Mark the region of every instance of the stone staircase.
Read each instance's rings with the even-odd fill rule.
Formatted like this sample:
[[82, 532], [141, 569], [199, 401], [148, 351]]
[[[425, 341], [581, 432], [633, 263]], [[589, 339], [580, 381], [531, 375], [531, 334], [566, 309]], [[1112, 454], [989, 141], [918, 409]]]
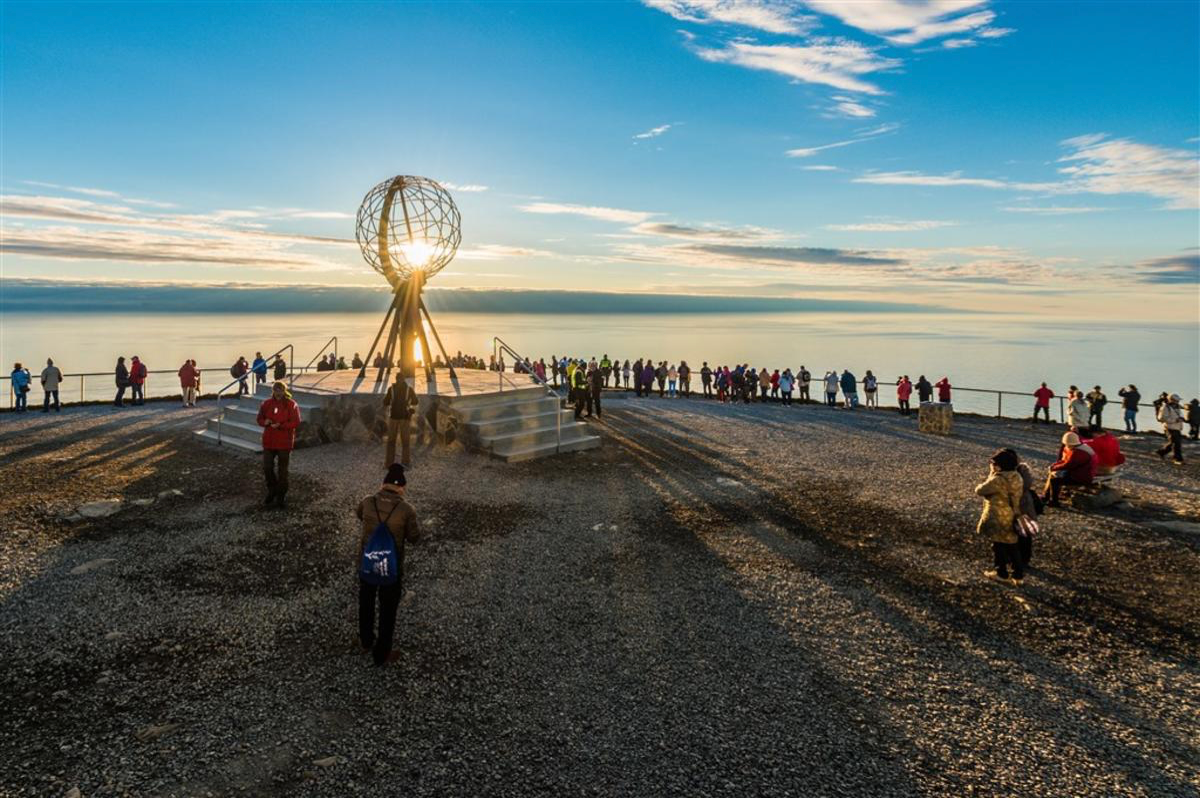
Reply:
[[[255, 393], [221, 404], [225, 415], [221, 422], [220, 445], [253, 454], [261, 453], [262, 428], [257, 425], [257, 413], [260, 406], [270, 395], [269, 383], [258, 387]], [[320, 395], [293, 391], [293, 398], [300, 407], [303, 423], [310, 423], [318, 418], [326, 398]], [[218, 444], [218, 417], [214, 415], [206, 420], [205, 427], [194, 432], [199, 440], [214, 445]]]
[[[514, 462], [599, 447], [600, 438], [588, 430], [587, 424], [574, 421], [572, 410], [561, 408], [560, 400], [537, 385], [496, 392], [422, 396], [420, 412], [435, 420], [440, 441], [459, 440], [468, 448], [508, 462]], [[379, 440], [384, 426], [382, 405], [378, 393], [343, 394], [292, 388], [293, 399], [299, 404], [303, 421], [297, 436], [297, 448], [338, 440], [366, 442]], [[262, 429], [256, 424], [259, 405], [271, 394], [266, 384], [254, 394], [222, 405], [221, 444], [228, 448], [255, 454], [261, 452]], [[206, 443], [217, 444], [218, 417], [212, 416], [195, 435]], [[359, 419], [351, 423], [360, 434], [352, 438], [347, 418]]]
[[494, 394], [448, 398], [448, 406], [458, 419], [459, 435], [467, 446], [508, 462], [517, 462], [562, 453], [590, 449], [600, 446], [600, 438], [589, 431], [586, 423], [574, 421], [573, 410], [561, 408], [561, 401], [537, 385]]

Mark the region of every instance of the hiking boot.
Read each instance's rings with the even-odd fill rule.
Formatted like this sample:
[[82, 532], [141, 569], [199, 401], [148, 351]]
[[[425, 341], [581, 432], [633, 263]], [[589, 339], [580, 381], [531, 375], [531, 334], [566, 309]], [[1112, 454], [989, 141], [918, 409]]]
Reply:
[[263, 505], [264, 506], [268, 507], [273, 505], [276, 497], [274, 493], [269, 493], [264, 500]]

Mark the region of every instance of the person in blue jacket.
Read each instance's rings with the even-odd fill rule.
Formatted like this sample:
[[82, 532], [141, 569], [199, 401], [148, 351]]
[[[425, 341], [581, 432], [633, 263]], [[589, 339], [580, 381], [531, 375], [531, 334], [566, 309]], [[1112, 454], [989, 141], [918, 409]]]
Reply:
[[852, 408], [858, 406], [857, 382], [855, 375], [847, 369], [843, 371], [840, 378], [840, 382], [845, 402], [845, 407]]
[[18, 362], [14, 364], [11, 374], [11, 388], [15, 396], [15, 402], [14, 407], [16, 412], [25, 412], [27, 409], [27, 395], [30, 389], [31, 375], [27, 368], [23, 367], [22, 363]]

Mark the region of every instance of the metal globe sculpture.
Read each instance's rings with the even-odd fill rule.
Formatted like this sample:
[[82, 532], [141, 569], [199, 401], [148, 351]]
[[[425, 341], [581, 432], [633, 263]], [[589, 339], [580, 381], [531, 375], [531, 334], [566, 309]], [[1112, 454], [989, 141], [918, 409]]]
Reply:
[[[377, 369], [376, 384], [386, 383], [389, 372], [398, 364], [397, 377], [413, 388], [417, 359], [423, 362], [427, 388], [433, 391], [435, 379], [425, 327], [429, 329], [448, 364], [449, 360], [421, 296], [425, 281], [443, 269], [453, 258], [461, 241], [460, 213], [449, 193], [433, 179], [408, 175], [399, 175], [379, 183], [366, 194], [356, 217], [356, 238], [366, 262], [389, 282], [393, 291], [392, 301], [359, 374], [360, 381], [374, 364], [372, 356], [378, 351], [383, 365]], [[457, 385], [454, 368], [450, 366], [450, 379]], [[419, 341], [421, 354], [419, 359], [414, 351]]]
[[366, 194], [357, 214], [356, 237], [365, 260], [395, 288], [418, 272], [426, 279], [441, 271], [453, 258], [461, 241], [460, 213], [449, 193], [436, 181], [423, 177], [399, 175], [379, 183]]

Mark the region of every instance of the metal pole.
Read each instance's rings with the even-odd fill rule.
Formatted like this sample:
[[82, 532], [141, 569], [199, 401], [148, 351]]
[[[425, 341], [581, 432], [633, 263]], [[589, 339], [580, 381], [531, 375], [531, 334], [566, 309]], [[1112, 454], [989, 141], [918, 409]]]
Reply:
[[85, 388], [84, 375], [80, 373], [80, 402], [85, 401]]
[[1002, 418], [1002, 402], [1003, 392], [997, 392], [998, 402], [997, 414], [997, 418]]
[[1060, 406], [1060, 423], [1065, 423], [1065, 419], [1064, 398], [1061, 396], [1059, 396]]

